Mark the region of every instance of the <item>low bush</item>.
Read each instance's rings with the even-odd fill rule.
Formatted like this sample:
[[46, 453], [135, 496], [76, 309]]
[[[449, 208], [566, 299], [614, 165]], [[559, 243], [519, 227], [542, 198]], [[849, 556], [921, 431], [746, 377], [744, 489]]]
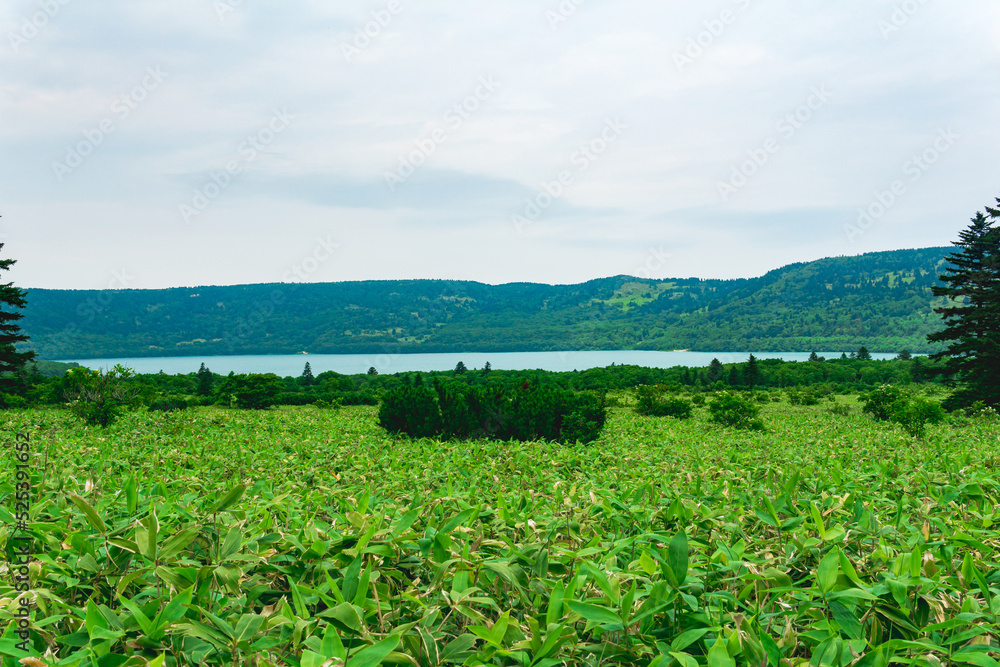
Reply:
[[348, 406], [361, 405], [368, 405], [372, 406], [380, 404], [379, 398], [374, 392], [368, 391], [343, 391], [335, 394], [336, 401], [337, 399], [340, 405]]
[[893, 405], [905, 396], [903, 392], [899, 387], [884, 384], [869, 392], [860, 395], [859, 399], [862, 404], [862, 411], [870, 415], [877, 421], [890, 421], [893, 413]]
[[911, 437], [919, 437], [923, 435], [928, 424], [936, 424], [944, 421], [946, 414], [940, 403], [918, 396], [914, 396], [893, 385], [882, 385], [877, 388], [859, 397], [863, 405], [862, 410], [873, 417], [876, 421], [887, 421], [899, 424]]
[[116, 421], [126, 410], [136, 406], [138, 402], [138, 390], [128, 382], [135, 376], [133, 370], [117, 364], [111, 371], [96, 371], [81, 367], [69, 369], [64, 376], [65, 397], [72, 413], [90, 425], [107, 428]]
[[24, 397], [14, 394], [0, 393], [0, 409], [14, 409], [25, 408], [28, 406], [28, 402]]
[[186, 399], [182, 397], [168, 397], [155, 400], [148, 405], [148, 410], [152, 412], [171, 412], [185, 410], [193, 405]]
[[759, 416], [761, 408], [753, 402], [737, 394], [729, 392], [718, 392], [709, 404], [710, 417], [708, 421], [724, 426], [735, 428], [751, 430], [764, 430], [764, 425]]
[[641, 415], [659, 417], [671, 417], [681, 419], [691, 418], [693, 411], [693, 404], [691, 400], [668, 392], [660, 387], [641, 387], [637, 392], [637, 399], [636, 412]]
[[389, 432], [405, 434], [418, 438], [430, 437], [466, 439], [489, 438], [524, 441], [545, 440], [564, 442], [591, 442], [597, 438], [606, 420], [606, 407], [601, 396], [586, 392], [576, 393], [551, 386], [531, 387], [526, 383], [519, 387], [471, 386], [462, 382], [442, 382], [436, 379], [432, 388], [425, 387], [419, 380], [414, 386], [404, 386], [390, 391], [385, 395], [379, 413], [379, 424]]
[[223, 382], [218, 391], [222, 402], [241, 409], [266, 409], [276, 405], [284, 386], [280, 378], [274, 374], [240, 374], [230, 373]]
[[845, 404], [840, 403], [836, 403], [829, 408], [829, 413], [839, 416], [848, 416], [851, 412], [851, 407]]
[[940, 403], [921, 397], [908, 397], [893, 404], [891, 420], [901, 426], [911, 437], [919, 437], [923, 435], [928, 424], [937, 424], [944, 421], [946, 414]]

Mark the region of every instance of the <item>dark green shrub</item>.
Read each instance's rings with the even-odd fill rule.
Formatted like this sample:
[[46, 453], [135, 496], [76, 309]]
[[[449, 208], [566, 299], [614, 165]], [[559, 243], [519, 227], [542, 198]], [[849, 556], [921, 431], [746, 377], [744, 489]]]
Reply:
[[123, 412], [137, 404], [138, 390], [127, 382], [135, 376], [133, 370], [117, 364], [111, 371], [95, 371], [81, 367], [70, 369], [63, 378], [63, 386], [70, 410], [78, 417], [88, 424], [107, 428], [119, 418]]
[[941, 405], [934, 401], [920, 397], [909, 397], [896, 401], [892, 406], [891, 421], [899, 424], [912, 437], [919, 437], [923, 435], [928, 424], [937, 424], [943, 422], [946, 414]]
[[166, 397], [168, 398], [157, 399], [150, 403], [148, 410], [152, 412], [171, 412], [185, 410], [191, 406], [185, 398], [179, 397]]
[[893, 414], [893, 405], [905, 396], [900, 388], [890, 385], [882, 385], [871, 391], [860, 395], [859, 398], [862, 403], [862, 412], [871, 415], [876, 421], [890, 421]]
[[693, 405], [692, 401], [677, 395], [670, 394], [658, 387], [642, 387], [637, 392], [637, 401], [636, 412], [641, 415], [659, 417], [672, 417], [680, 419], [689, 419], [693, 413]]
[[339, 401], [340, 405], [348, 406], [361, 405], [369, 405], [373, 406], [379, 404], [379, 397], [374, 393], [370, 391], [342, 391], [333, 395]]
[[315, 395], [309, 393], [299, 392], [280, 392], [275, 398], [274, 405], [299, 406], [310, 405], [314, 403], [316, 399]]
[[334, 398], [330, 400], [320, 399], [315, 400], [312, 404], [315, 408], [320, 409], [336, 409], [341, 407], [341, 404], [338, 399]]
[[829, 413], [839, 416], [848, 416], [851, 412], [851, 407], [845, 404], [840, 403], [836, 403], [829, 408]]
[[423, 386], [404, 386], [387, 393], [379, 411], [379, 425], [391, 433], [406, 434], [416, 438], [440, 436], [443, 431], [443, 423], [437, 395], [433, 390]]
[[0, 393], [0, 409], [18, 409], [28, 407], [28, 401], [24, 397], [14, 394]]
[[821, 395], [809, 388], [801, 388], [799, 389], [792, 389], [787, 392], [790, 404], [794, 406], [812, 406], [820, 404]]
[[692, 395], [691, 399], [692, 405], [700, 407], [706, 405], [706, 399], [703, 393], [696, 393]]
[[219, 389], [219, 393], [223, 400], [233, 406], [242, 409], [266, 409], [275, 405], [279, 396], [282, 392], [284, 385], [280, 378], [274, 374], [239, 374], [231, 373], [225, 379]]
[[863, 406], [863, 411], [879, 421], [890, 421], [898, 424], [912, 437], [919, 437], [923, 435], [927, 425], [941, 423], [945, 418], [945, 412], [940, 403], [918, 396], [913, 396], [892, 385], [882, 385], [874, 390], [860, 396]]
[[407, 434], [413, 437], [433, 437], [466, 439], [490, 437], [505, 440], [529, 441], [541, 439], [564, 442], [591, 442], [597, 438], [605, 422], [606, 410], [601, 397], [590, 393], [576, 393], [553, 386], [533, 387], [472, 386], [459, 382], [444, 383], [436, 380], [431, 390], [422, 386], [405, 386], [390, 391], [386, 394], [379, 412], [379, 424], [390, 432]]
[[709, 404], [710, 422], [734, 428], [753, 430], [764, 430], [764, 425], [759, 416], [760, 408], [753, 402], [744, 398], [740, 395], [728, 392], [718, 392]]

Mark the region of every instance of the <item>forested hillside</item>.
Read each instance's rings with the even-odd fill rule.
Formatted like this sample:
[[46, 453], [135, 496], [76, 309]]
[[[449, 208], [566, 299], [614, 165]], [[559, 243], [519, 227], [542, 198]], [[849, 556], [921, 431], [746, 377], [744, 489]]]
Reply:
[[249, 354], [579, 350], [584, 349], [686, 349], [706, 351], [850, 351], [864, 345], [873, 351], [929, 351], [924, 337], [941, 326], [930, 289], [941, 273], [949, 248], [928, 248], [833, 258], [787, 266], [757, 278], [725, 281], [692, 279], [645, 280], [623, 275], [565, 287], [522, 283], [494, 286], [471, 282], [435, 281], [378, 281], [320, 284], [274, 284], [153, 290], [87, 291], [30, 289], [23, 327], [42, 359], [138, 356]]

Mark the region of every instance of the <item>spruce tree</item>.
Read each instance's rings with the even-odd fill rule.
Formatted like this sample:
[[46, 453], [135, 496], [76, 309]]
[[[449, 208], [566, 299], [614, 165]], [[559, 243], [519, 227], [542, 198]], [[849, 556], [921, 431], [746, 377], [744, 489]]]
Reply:
[[945, 373], [957, 379], [960, 384], [958, 389], [944, 404], [950, 409], [965, 407], [979, 400], [992, 407], [1000, 405], [1000, 320], [1000, 229], [997, 225], [1000, 209], [986, 208], [986, 214], [979, 212], [972, 218], [970, 226], [959, 234], [959, 240], [952, 243], [959, 249], [947, 257], [946, 274], [939, 277], [943, 284], [932, 287], [934, 296], [948, 298], [948, 304], [934, 310], [944, 318], [945, 329], [927, 336], [931, 343], [949, 343], [946, 349], [932, 356], [933, 359], [946, 359]]
[[301, 384], [306, 387], [311, 386], [315, 383], [315, 378], [312, 371], [310, 362], [306, 362], [301, 376]]
[[752, 354], [750, 354], [744, 374], [745, 379], [749, 387], [750, 391], [753, 391], [756, 384], [759, 378], [759, 368], [757, 362], [757, 358]]
[[211, 395], [214, 381], [214, 376], [203, 361], [197, 373], [197, 391], [200, 396], [206, 397]]
[[713, 358], [709, 366], [705, 379], [708, 384], [713, 384], [722, 379], [724, 372], [724, 368], [721, 362], [717, 358]]
[[[18, 311], [27, 305], [26, 292], [16, 287], [12, 283], [0, 284], [0, 374], [12, 373], [16, 375], [23, 372], [26, 364], [34, 360], [35, 352], [17, 352], [15, 345], [29, 341], [28, 336], [22, 333], [18, 322], [24, 315]], [[0, 271], [8, 270], [17, 260], [10, 259], [0, 259]], [[4, 380], [0, 387], [0, 391], [13, 390], [16, 381]], [[0, 242], [0, 252], [5, 245]]]

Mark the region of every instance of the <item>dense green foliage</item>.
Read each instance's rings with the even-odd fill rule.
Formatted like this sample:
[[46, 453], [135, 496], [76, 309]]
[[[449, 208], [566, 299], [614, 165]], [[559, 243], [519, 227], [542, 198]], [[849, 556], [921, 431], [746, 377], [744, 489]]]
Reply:
[[941, 423], [945, 418], [945, 412], [940, 403], [910, 393], [892, 385], [883, 385], [860, 396], [863, 411], [879, 421], [891, 421], [901, 425], [911, 436], [917, 437], [923, 435], [927, 425]]
[[[762, 408], [769, 432], [723, 430], [708, 423], [702, 409], [690, 420], [654, 419], [613, 407], [605, 432], [593, 446], [392, 438], [376, 425], [375, 409], [238, 411], [203, 407], [176, 413], [132, 413], [107, 430], [88, 428], [60, 409], [4, 413], [5, 431], [30, 435], [32, 587], [31, 654], [70, 664], [118, 664], [129, 655], [137, 666], [162, 657], [164, 665], [378, 665], [623, 665], [695, 667], [756, 667], [992, 664], [1000, 622], [1000, 577], [995, 527], [1000, 518], [1000, 423], [957, 416], [915, 445], [892, 423], [876, 422], [858, 412], [839, 418], [821, 409], [769, 403]], [[22, 659], [9, 626], [17, 598], [5, 576], [0, 579], [0, 653]], [[10, 559], [14, 468], [0, 467], [0, 544]]]
[[87, 369], [82, 367], [69, 369], [63, 379], [62, 387], [64, 399], [73, 413], [87, 424], [106, 428], [119, 419], [125, 411], [136, 406], [139, 392], [137, 386], [128, 382], [135, 376], [131, 369], [118, 365], [108, 371]]
[[978, 401], [990, 406], [1000, 406], [1000, 289], [1000, 228], [996, 225], [1000, 217], [1000, 210], [987, 207], [987, 214], [977, 213], [969, 227], [961, 232], [959, 240], [954, 244], [958, 249], [948, 257], [947, 273], [941, 277], [942, 285], [934, 287], [934, 296], [948, 298], [948, 306], [935, 310], [945, 318], [945, 329], [930, 335], [928, 340], [934, 343], [948, 342], [948, 349], [934, 356], [947, 359], [946, 372], [959, 377], [963, 386], [949, 399], [951, 407], [966, 407]]
[[[23, 332], [20, 322], [25, 315], [20, 311], [27, 305], [26, 292], [10, 283], [0, 284], [0, 391], [4, 391], [6, 383], [3, 378], [3, 374], [21, 372], [25, 365], [36, 357], [33, 351], [19, 351], [29, 340], [29, 336]], [[15, 259], [0, 259], [0, 272], [9, 270], [16, 262]], [[0, 252], [6, 244], [0, 243]]]
[[[581, 442], [589, 443], [597, 439], [607, 417], [603, 398], [588, 392], [572, 392], [553, 385], [531, 386], [527, 381], [519, 387], [499, 384], [476, 386], [461, 382], [445, 382], [435, 379], [432, 388], [425, 387], [418, 375], [418, 381], [412, 386], [403, 386], [387, 392], [379, 412], [379, 424], [390, 433], [404, 434], [417, 438], [469, 439], [490, 438], [505, 441], [547, 440], [566, 443]], [[456, 370], [458, 376], [467, 372]]]
[[616, 349], [747, 351], [857, 350], [860, 344], [875, 352], [938, 350], [925, 339], [941, 322], [931, 309], [945, 303], [931, 294], [949, 249], [934, 248], [875, 253], [790, 265], [757, 278], [737, 280], [606, 278], [578, 285], [514, 284], [495, 286], [469, 282], [425, 281], [380, 281], [328, 284], [260, 285], [95, 292], [29, 289], [32, 306], [25, 314], [24, 329], [31, 335], [31, 346], [47, 359], [137, 356], [198, 356], [239, 354], [352, 353], [394, 354], [408, 352]]
[[709, 420], [714, 423], [733, 428], [760, 431], [766, 429], [760, 417], [760, 407], [749, 398], [730, 392], [724, 392], [717, 393], [708, 404], [709, 414]]
[[231, 405], [244, 409], [265, 409], [273, 406], [278, 403], [277, 399], [282, 390], [283, 386], [281, 379], [276, 374], [239, 374], [231, 373], [223, 382], [219, 388], [218, 393], [224, 399], [228, 397]]
[[[705, 396], [715, 391], [729, 389], [748, 390], [746, 363], [723, 364], [717, 361], [711, 367], [658, 369], [635, 366], [615, 366], [570, 372], [477, 370], [436, 372], [423, 374], [427, 381], [459, 382], [478, 387], [502, 387], [521, 386], [526, 380], [533, 387], [551, 385], [575, 392], [592, 391], [603, 393], [657, 385], [668, 388], [668, 392], [683, 390], [696, 405], [703, 404]], [[818, 357], [814, 362], [786, 362], [778, 360], [758, 360], [756, 389], [785, 388], [793, 404], [814, 404], [829, 397], [835, 390], [842, 393], [864, 391], [880, 385], [940, 384], [945, 378], [938, 372], [941, 366], [921, 357], [888, 361], [862, 361], [845, 357], [826, 360]], [[342, 375], [327, 370], [310, 380], [303, 376], [281, 378], [272, 403], [278, 405], [377, 405], [386, 392], [415, 383], [418, 373]], [[182, 375], [146, 374], [130, 379], [127, 383], [136, 390], [136, 403], [161, 409], [174, 409], [197, 405], [233, 405], [232, 380], [211, 372], [204, 364], [198, 371]], [[65, 405], [73, 373], [48, 377], [35, 372], [27, 376], [23, 392], [0, 402], [0, 409], [36, 405]], [[57, 371], [56, 364], [49, 364], [51, 373]]]
[[672, 417], [680, 419], [689, 419], [692, 415], [694, 406], [691, 400], [675, 393], [672, 387], [661, 385], [653, 387], [641, 387], [637, 392], [636, 412], [640, 415], [662, 417]]

